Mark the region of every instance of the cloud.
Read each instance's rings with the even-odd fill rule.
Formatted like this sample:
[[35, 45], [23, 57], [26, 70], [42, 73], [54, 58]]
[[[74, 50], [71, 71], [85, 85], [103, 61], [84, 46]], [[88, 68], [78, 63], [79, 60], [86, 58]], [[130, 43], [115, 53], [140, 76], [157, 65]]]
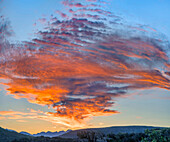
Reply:
[[57, 15], [58, 14], [63, 18], [67, 18], [68, 16], [64, 13], [60, 12], [62, 11], [56, 10]]
[[[37, 33], [38, 37], [29, 41], [14, 45], [8, 44], [8, 48], [2, 47], [0, 54], [1, 55], [0, 66], [0, 76], [9, 80], [9, 82], [4, 84], [8, 86], [8, 92], [16, 98], [26, 98], [29, 102], [44, 105], [52, 106], [54, 111], [38, 116], [32, 111], [32, 118], [37, 118], [65, 125], [69, 127], [77, 127], [84, 124], [82, 122], [89, 119], [94, 116], [102, 116], [111, 115], [119, 112], [110, 108], [115, 104], [114, 98], [122, 97], [133, 90], [153, 88], [155, 87], [169, 90], [170, 86], [168, 77], [169, 63], [168, 51], [170, 47], [169, 43], [158, 32], [152, 31], [145, 32], [140, 26], [123, 23], [122, 19], [115, 16], [108, 15], [115, 15], [110, 12], [106, 12], [100, 10], [96, 10], [97, 4], [93, 4], [94, 10], [91, 9], [91, 4], [85, 6], [84, 4], [64, 1], [64, 5], [72, 8], [67, 10], [72, 12], [72, 16], [68, 18], [58, 11], [63, 19], [54, 18], [49, 24], [45, 31], [40, 31]], [[103, 13], [108, 13], [104, 16], [107, 16], [106, 20], [93, 19], [89, 19], [88, 14], [74, 16], [76, 10], [90, 12], [90, 17], [96, 15], [96, 11], [102, 17]], [[24, 117], [24, 114], [11, 112], [1, 112], [1, 115], [16, 115], [11, 118], [21, 119], [17, 115]]]
[[54, 125], [62, 125], [68, 128], [76, 128], [85, 127], [85, 124], [83, 124], [80, 122], [78, 122], [73, 119], [65, 117], [57, 117], [50, 113], [41, 111], [39, 109], [38, 111], [36, 110], [31, 109], [31, 110], [27, 112], [13, 111], [14, 110], [6, 111], [0, 111], [0, 120], [14, 120], [18, 122], [28, 122], [30, 120], [41, 120], [45, 121], [50, 122]]
[[40, 18], [39, 21], [41, 24], [45, 24], [46, 22], [46, 18]]
[[92, 7], [100, 7], [100, 5], [94, 4], [93, 3], [91, 4], [85, 5], [81, 3], [73, 2], [68, 0], [64, 0], [63, 2], [62, 0], [62, 4], [65, 6], [73, 8], [79, 8]]

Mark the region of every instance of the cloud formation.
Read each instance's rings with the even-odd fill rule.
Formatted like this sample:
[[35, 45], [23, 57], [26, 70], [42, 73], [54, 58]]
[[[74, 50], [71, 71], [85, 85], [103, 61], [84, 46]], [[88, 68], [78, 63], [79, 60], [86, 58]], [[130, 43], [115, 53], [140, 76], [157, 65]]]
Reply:
[[[0, 78], [4, 78], [10, 81], [4, 85], [9, 86], [7, 90], [17, 98], [26, 98], [29, 102], [44, 105], [52, 106], [55, 111], [47, 114], [57, 118], [63, 118], [67, 119], [63, 124], [70, 126], [68, 119], [73, 121], [80, 123], [84, 120], [96, 116], [111, 115], [119, 112], [116, 110], [112, 110], [111, 107], [114, 106], [114, 98], [122, 96], [133, 90], [153, 88], [154, 87], [170, 90], [169, 65], [169, 59], [168, 54], [170, 46], [169, 42], [163, 39], [160, 33], [152, 30], [146, 33], [147, 26], [129, 25], [123, 22], [123, 19], [104, 9], [100, 3], [94, 0], [89, 0], [85, 4], [67, 0], [62, 3], [69, 8], [67, 14], [57, 10], [56, 13], [61, 18], [52, 17], [48, 24], [46, 31], [38, 31], [37, 38], [30, 41], [26, 41], [21, 44], [7, 44], [6, 41], [0, 41]], [[3, 36], [6, 31], [6, 27], [4, 23], [0, 24], [0, 36]]]
[[[56, 116], [49, 114], [51, 113], [41, 111], [39, 110], [28, 109], [28, 111], [27, 112], [15, 111], [11, 110], [7, 111], [0, 111], [0, 120], [14, 120], [18, 122], [28, 122], [30, 120], [41, 120], [49, 122], [53, 124], [54, 125], [63, 125], [67, 127], [68, 128], [75, 128], [84, 127], [85, 125], [86, 124], [79, 123], [73, 119], [68, 119], [65, 117], [59, 118], [61, 117], [54, 117]], [[69, 122], [71, 121], [72, 123]]]

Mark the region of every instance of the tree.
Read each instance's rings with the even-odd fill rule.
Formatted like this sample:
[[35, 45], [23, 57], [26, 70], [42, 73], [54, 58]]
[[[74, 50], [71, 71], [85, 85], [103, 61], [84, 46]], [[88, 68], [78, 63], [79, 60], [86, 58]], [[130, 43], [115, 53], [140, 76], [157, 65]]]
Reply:
[[77, 132], [77, 136], [81, 139], [88, 139], [88, 142], [96, 142], [98, 138], [99, 139], [103, 139], [104, 135], [104, 134], [98, 131], [86, 130], [82, 130], [84, 131], [79, 131]]

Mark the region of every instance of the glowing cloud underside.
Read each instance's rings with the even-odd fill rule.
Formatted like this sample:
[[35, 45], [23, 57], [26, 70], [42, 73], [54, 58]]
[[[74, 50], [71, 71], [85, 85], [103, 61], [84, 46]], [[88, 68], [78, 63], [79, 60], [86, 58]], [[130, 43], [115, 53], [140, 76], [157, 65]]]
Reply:
[[82, 123], [84, 119], [94, 116], [110, 115], [119, 112], [110, 109], [114, 104], [114, 98], [123, 96], [129, 91], [156, 87], [164, 89], [170, 89], [169, 71], [170, 71], [169, 57], [168, 57], [170, 45], [161, 35], [153, 29], [146, 26], [132, 26], [125, 24], [121, 18], [108, 11], [104, 10], [102, 6], [105, 2], [98, 2], [94, 0], [88, 0], [85, 4], [67, 1], [62, 2], [68, 9], [67, 14], [60, 11], [55, 11], [60, 18], [53, 17], [49, 23], [45, 31], [41, 31], [37, 32], [38, 38], [16, 45], [8, 43], [6, 39], [10, 34], [8, 24], [1, 16], [0, 35], [0, 78], [4, 78], [10, 81], [4, 85], [9, 86], [7, 90], [17, 98], [26, 98], [29, 102], [44, 105], [52, 106], [55, 111], [48, 114], [57, 117], [61, 117], [71, 119]]

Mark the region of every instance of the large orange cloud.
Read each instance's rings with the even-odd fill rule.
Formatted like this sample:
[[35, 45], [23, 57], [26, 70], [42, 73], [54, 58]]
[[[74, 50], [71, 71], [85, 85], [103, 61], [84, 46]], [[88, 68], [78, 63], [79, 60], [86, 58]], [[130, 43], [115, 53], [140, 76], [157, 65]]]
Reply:
[[[76, 6], [76, 12], [91, 12], [90, 15], [96, 14], [96, 11], [102, 17], [104, 13], [110, 14], [105, 16], [111, 17], [112, 13], [96, 8], [97, 4], [86, 5], [67, 1], [63, 3], [71, 8], [67, 10], [74, 15], [69, 18], [65, 19], [69, 15], [64, 15], [63, 20], [53, 18], [46, 31], [41, 31], [37, 32], [38, 38], [28, 42], [24, 42], [19, 45], [12, 45], [1, 42], [1, 48], [0, 53], [1, 57], [0, 68], [0, 77], [8, 79], [8, 83], [4, 84], [8, 86], [7, 90], [17, 98], [25, 98], [32, 103], [44, 105], [52, 106], [55, 112], [49, 112], [48, 115], [58, 118], [63, 118], [76, 121], [80, 123], [85, 119], [87, 119], [93, 116], [110, 115], [118, 112], [119, 111], [109, 109], [114, 105], [114, 98], [123, 96], [129, 91], [134, 90], [151, 88], [156, 87], [164, 89], [170, 89], [170, 83], [168, 71], [169, 69], [169, 62], [168, 51], [170, 46], [169, 43], [164, 40], [159, 40], [162, 36], [151, 36], [158, 33], [151, 33], [148, 35], [138, 28], [132, 29], [130, 25], [120, 23], [121, 18], [114, 16], [111, 21], [98, 19], [94, 21], [91, 19], [85, 19], [85, 15], [81, 18], [76, 18], [82, 15], [76, 16], [72, 9]], [[63, 119], [63, 124], [70, 126], [69, 121]], [[90, 10], [86, 8], [90, 6]], [[92, 11], [91, 7], [95, 7]], [[61, 15], [61, 12], [56, 12]]]

